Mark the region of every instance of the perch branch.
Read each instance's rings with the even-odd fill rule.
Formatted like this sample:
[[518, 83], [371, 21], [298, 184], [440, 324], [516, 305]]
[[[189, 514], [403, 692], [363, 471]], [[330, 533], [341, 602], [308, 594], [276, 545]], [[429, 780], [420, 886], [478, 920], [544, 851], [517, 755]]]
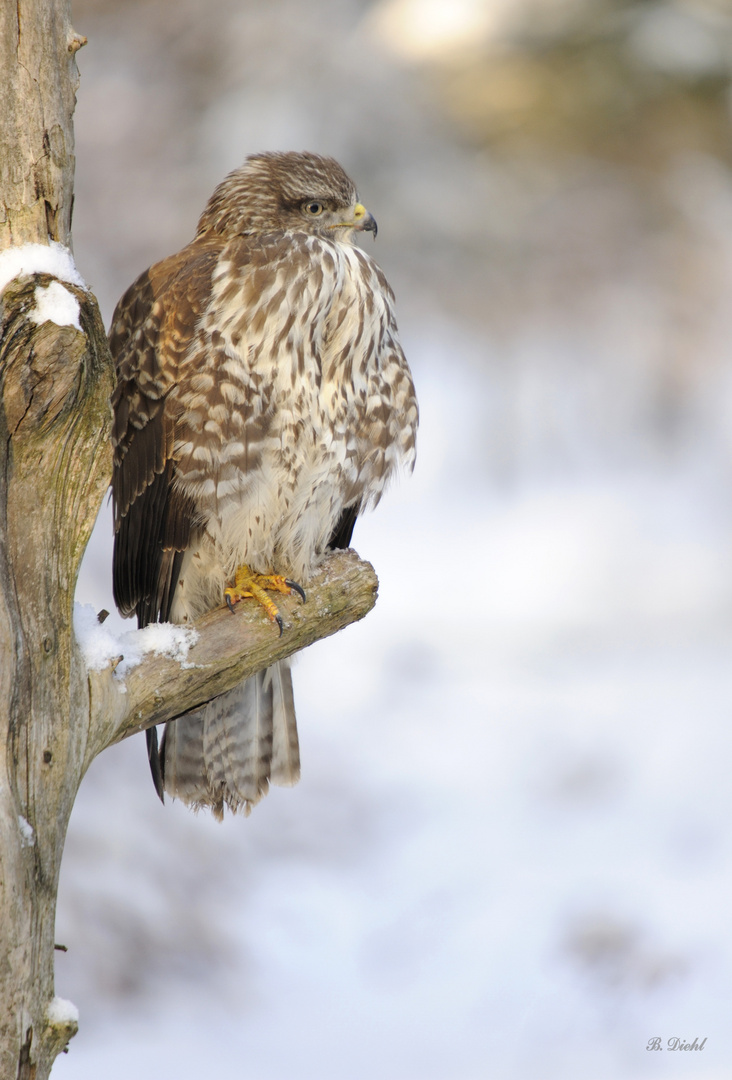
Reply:
[[87, 763], [102, 749], [150, 726], [170, 720], [236, 686], [241, 680], [364, 617], [376, 602], [378, 580], [371, 564], [361, 561], [354, 551], [346, 551], [330, 554], [309, 580], [305, 604], [295, 595], [278, 599], [278, 606], [285, 621], [284, 633], [278, 637], [277, 627], [266, 619], [256, 604], [239, 603], [233, 616], [225, 607], [208, 614], [194, 624], [200, 638], [190, 650], [184, 665], [164, 655], [149, 654], [122, 679], [116, 675], [111, 664], [101, 671], [89, 671], [92, 742], [87, 751]]

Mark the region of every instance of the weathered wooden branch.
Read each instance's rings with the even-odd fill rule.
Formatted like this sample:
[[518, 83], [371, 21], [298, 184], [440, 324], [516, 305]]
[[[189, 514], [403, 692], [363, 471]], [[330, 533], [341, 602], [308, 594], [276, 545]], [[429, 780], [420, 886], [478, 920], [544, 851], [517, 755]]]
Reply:
[[[74, 1009], [54, 997], [54, 923], [60, 864], [68, 822], [81, 779], [96, 754], [135, 731], [176, 716], [234, 686], [242, 678], [365, 615], [375, 601], [377, 583], [372, 568], [347, 551], [328, 558], [309, 585], [306, 604], [293, 596], [280, 601], [287, 625], [282, 638], [257, 609], [242, 603], [233, 617], [226, 609], [203, 618], [197, 627], [200, 637], [183, 666], [165, 657], [148, 656], [127, 674], [124, 693], [113, 669], [87, 672], [73, 632], [73, 602], [78, 569], [111, 473], [109, 398], [113, 381], [112, 365], [96, 300], [85, 288], [32, 269], [0, 291], [0, 1078], [11, 1080], [47, 1080], [54, 1059], [77, 1030]], [[0, 251], [24, 244], [48, 245], [50, 240], [69, 245], [74, 164], [72, 118], [77, 77], [74, 54], [85, 40], [71, 29], [69, 0], [4, 0], [0, 12]], [[60, 326], [39, 301], [50, 285], [65, 290], [65, 302], [79, 315]]]
[[186, 655], [185, 665], [163, 655], [147, 654], [141, 663], [129, 671], [123, 680], [112, 666], [88, 673], [92, 720], [87, 756], [89, 764], [100, 750], [150, 726], [170, 720], [228, 690], [247, 677], [364, 617], [376, 602], [378, 579], [370, 564], [360, 560], [353, 550], [330, 554], [308, 583], [306, 603], [295, 596], [277, 598], [277, 603], [286, 625], [282, 637], [256, 604], [239, 603], [233, 615], [225, 607], [206, 615], [194, 625], [201, 637]]

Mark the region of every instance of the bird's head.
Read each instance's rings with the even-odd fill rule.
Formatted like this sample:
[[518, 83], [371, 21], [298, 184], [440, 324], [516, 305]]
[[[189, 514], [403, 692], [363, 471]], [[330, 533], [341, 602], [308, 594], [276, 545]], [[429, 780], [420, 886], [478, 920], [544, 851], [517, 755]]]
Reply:
[[374, 218], [359, 201], [355, 186], [335, 159], [310, 153], [270, 152], [249, 156], [243, 166], [229, 174], [215, 190], [199, 222], [198, 235], [211, 230], [227, 236], [303, 231], [344, 241], [352, 241], [354, 232], [378, 232]]

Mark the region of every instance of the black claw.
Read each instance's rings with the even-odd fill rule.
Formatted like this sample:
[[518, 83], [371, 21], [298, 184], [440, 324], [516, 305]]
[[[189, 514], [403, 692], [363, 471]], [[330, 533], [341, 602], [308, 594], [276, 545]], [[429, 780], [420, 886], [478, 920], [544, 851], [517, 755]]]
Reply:
[[282, 618], [279, 613], [275, 615], [275, 620], [279, 627], [279, 636], [281, 637], [283, 633], [284, 625]]
[[285, 583], [290, 589], [295, 591], [301, 598], [303, 602], [306, 602], [306, 595], [304, 591], [301, 586], [297, 583], [289, 579], [285, 579]]
[[226, 603], [228, 607], [232, 614], [236, 613], [235, 612], [234, 606], [230, 596], [227, 592], [225, 596]]

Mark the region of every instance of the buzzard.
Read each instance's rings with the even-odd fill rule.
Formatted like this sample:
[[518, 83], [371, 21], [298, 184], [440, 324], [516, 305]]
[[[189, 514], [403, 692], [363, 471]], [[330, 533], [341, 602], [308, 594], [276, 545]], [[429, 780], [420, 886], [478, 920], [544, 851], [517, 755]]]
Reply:
[[[335, 160], [310, 153], [263, 153], [250, 156], [216, 188], [199, 221], [196, 237], [184, 248], [145, 271], [126, 292], [115, 309], [109, 340], [118, 378], [113, 396], [114, 596], [123, 616], [136, 615], [140, 626], [157, 621], [187, 622], [224, 603], [254, 595], [283, 629], [270, 591], [301, 590], [326, 550], [349, 546], [357, 515], [376, 503], [398, 466], [413, 467], [418, 413], [411, 373], [399, 343], [391, 290], [379, 266], [352, 242], [356, 232], [377, 232], [374, 218], [359, 201], [354, 184]], [[282, 661], [198, 709], [167, 723], [160, 747], [154, 727], [146, 733], [155, 788], [222, 817], [224, 807], [249, 812], [272, 784], [292, 785], [299, 779], [298, 739], [289, 665]]]

